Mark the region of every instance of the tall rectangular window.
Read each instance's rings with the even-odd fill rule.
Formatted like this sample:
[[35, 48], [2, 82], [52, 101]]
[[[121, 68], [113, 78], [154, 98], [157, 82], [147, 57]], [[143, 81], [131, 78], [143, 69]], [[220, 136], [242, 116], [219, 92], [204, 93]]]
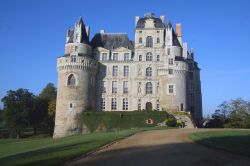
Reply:
[[139, 99], [138, 102], [138, 110], [141, 110], [141, 99]]
[[105, 98], [101, 98], [101, 110], [104, 111], [105, 109]]
[[124, 81], [123, 84], [123, 93], [126, 94], [128, 93], [128, 81]]
[[106, 81], [102, 81], [101, 88], [102, 93], [106, 93]]
[[124, 53], [124, 61], [129, 61], [129, 53]]
[[71, 62], [76, 62], [76, 56], [71, 56]]
[[118, 76], [118, 66], [113, 66], [113, 73], [112, 71], [113, 75], [112, 73], [113, 76]]
[[184, 109], [183, 103], [181, 103], [180, 106], [180, 111], [183, 111]]
[[128, 98], [124, 98], [123, 101], [123, 110], [128, 110]]
[[156, 103], [157, 111], [160, 111], [160, 107], [159, 100], [157, 100], [157, 105]]
[[117, 93], [117, 81], [112, 81], [112, 93]]
[[107, 53], [102, 53], [102, 61], [107, 61], [108, 60], [107, 55]]
[[142, 43], [142, 38], [140, 36], [139, 41], [139, 43]]
[[118, 61], [118, 53], [113, 53], [113, 61]]
[[169, 75], [172, 75], [173, 73], [173, 69], [169, 69], [168, 71]]
[[170, 48], [167, 48], [167, 55], [170, 55]]
[[112, 110], [116, 110], [117, 108], [117, 103], [116, 98], [112, 98], [111, 103], [111, 108]]
[[173, 58], [169, 58], [168, 61], [169, 61], [169, 65], [173, 65]]
[[125, 77], [129, 76], [129, 66], [124, 66], [124, 75]]
[[173, 85], [169, 85], [169, 94], [173, 94], [174, 90], [173, 87], [174, 89]]
[[158, 36], [157, 41], [157, 43], [160, 43], [160, 38]]

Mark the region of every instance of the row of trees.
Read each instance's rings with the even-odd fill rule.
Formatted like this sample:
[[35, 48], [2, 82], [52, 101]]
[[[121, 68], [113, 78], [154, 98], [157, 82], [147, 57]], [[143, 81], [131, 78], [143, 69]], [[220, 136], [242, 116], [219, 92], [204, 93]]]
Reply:
[[2, 98], [3, 105], [4, 105], [3, 109], [0, 114], [0, 119], [2, 123], [2, 127], [6, 128], [13, 133], [14, 132], [18, 138], [19, 138], [23, 129], [29, 128], [33, 128], [34, 134], [37, 134], [38, 129], [43, 129], [48, 131], [52, 135], [53, 133], [56, 104], [56, 90], [55, 86], [50, 82], [41, 92], [37, 97], [26, 89], [21, 88], [14, 91], [9, 89], [6, 96]]
[[228, 101], [226, 101], [219, 105], [217, 110], [212, 114], [212, 118], [208, 121], [207, 122], [205, 127], [215, 127], [222, 128], [220, 127], [235, 128], [250, 128], [250, 101], [246, 101], [240, 98], [239, 98]]

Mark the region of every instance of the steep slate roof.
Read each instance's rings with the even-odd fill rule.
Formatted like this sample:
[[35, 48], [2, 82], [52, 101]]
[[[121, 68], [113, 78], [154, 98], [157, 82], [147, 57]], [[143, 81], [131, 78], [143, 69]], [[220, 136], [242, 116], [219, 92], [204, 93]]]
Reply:
[[167, 25], [167, 29], [171, 29], [172, 27], [172, 34], [173, 46], [175, 46], [182, 47], [175, 32], [173, 27], [170, 21], [168, 21]]
[[[83, 22], [82, 17], [80, 17], [76, 24], [79, 25], [81, 25], [81, 28], [82, 34], [80, 43], [89, 43], [89, 38], [86, 31], [85, 24]], [[74, 40], [74, 29], [70, 29], [69, 28], [68, 33], [70, 37], [68, 41], [68, 43], [74, 43], [73, 38]]]
[[91, 44], [93, 48], [100, 47], [102, 47], [109, 50], [115, 49], [120, 47], [124, 47], [129, 49], [132, 50], [133, 50], [134, 46], [133, 47], [133, 42], [129, 40], [128, 35], [124, 33], [97, 33], [93, 38], [91, 41]]
[[155, 24], [155, 28], [165, 28], [165, 26], [161, 19], [160, 18], [156, 18], [154, 14], [155, 13], [146, 13], [144, 16], [144, 18], [140, 18], [137, 23], [136, 26], [136, 28], [145, 28], [145, 21], [148, 19], [153, 19], [153, 20]]

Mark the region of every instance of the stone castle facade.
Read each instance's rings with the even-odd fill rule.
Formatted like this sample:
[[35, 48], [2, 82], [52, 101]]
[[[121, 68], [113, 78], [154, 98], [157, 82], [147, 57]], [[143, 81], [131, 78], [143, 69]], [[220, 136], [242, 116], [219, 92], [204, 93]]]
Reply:
[[165, 16], [156, 17], [153, 13], [148, 13], [141, 17], [135, 17], [135, 41], [131, 41], [126, 33], [106, 33], [103, 29], [99, 33], [95, 34], [91, 41], [89, 39], [90, 34], [89, 27], [84, 24], [81, 17], [76, 23], [74, 28], [67, 30], [65, 50], [65, 54], [57, 59], [58, 81], [58, 88], [55, 125], [54, 137], [60, 137], [79, 132], [80, 127], [76, 120], [78, 114], [86, 110], [111, 111], [124, 111], [145, 110], [166, 111], [170, 112], [181, 111], [189, 112], [197, 124], [202, 120], [202, 100], [200, 78], [200, 69], [197, 63], [194, 59], [194, 49], [188, 50], [187, 43], [182, 42], [182, 29], [181, 24], [176, 24], [175, 30], [170, 22], [165, 23]]

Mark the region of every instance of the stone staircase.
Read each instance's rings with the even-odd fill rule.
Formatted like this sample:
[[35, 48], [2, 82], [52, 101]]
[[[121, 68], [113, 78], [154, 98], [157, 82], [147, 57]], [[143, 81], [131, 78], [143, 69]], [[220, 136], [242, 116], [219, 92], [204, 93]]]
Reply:
[[186, 115], [174, 114], [174, 117], [178, 120], [180, 121], [185, 125], [182, 127], [187, 128], [195, 128], [193, 123], [189, 115]]

